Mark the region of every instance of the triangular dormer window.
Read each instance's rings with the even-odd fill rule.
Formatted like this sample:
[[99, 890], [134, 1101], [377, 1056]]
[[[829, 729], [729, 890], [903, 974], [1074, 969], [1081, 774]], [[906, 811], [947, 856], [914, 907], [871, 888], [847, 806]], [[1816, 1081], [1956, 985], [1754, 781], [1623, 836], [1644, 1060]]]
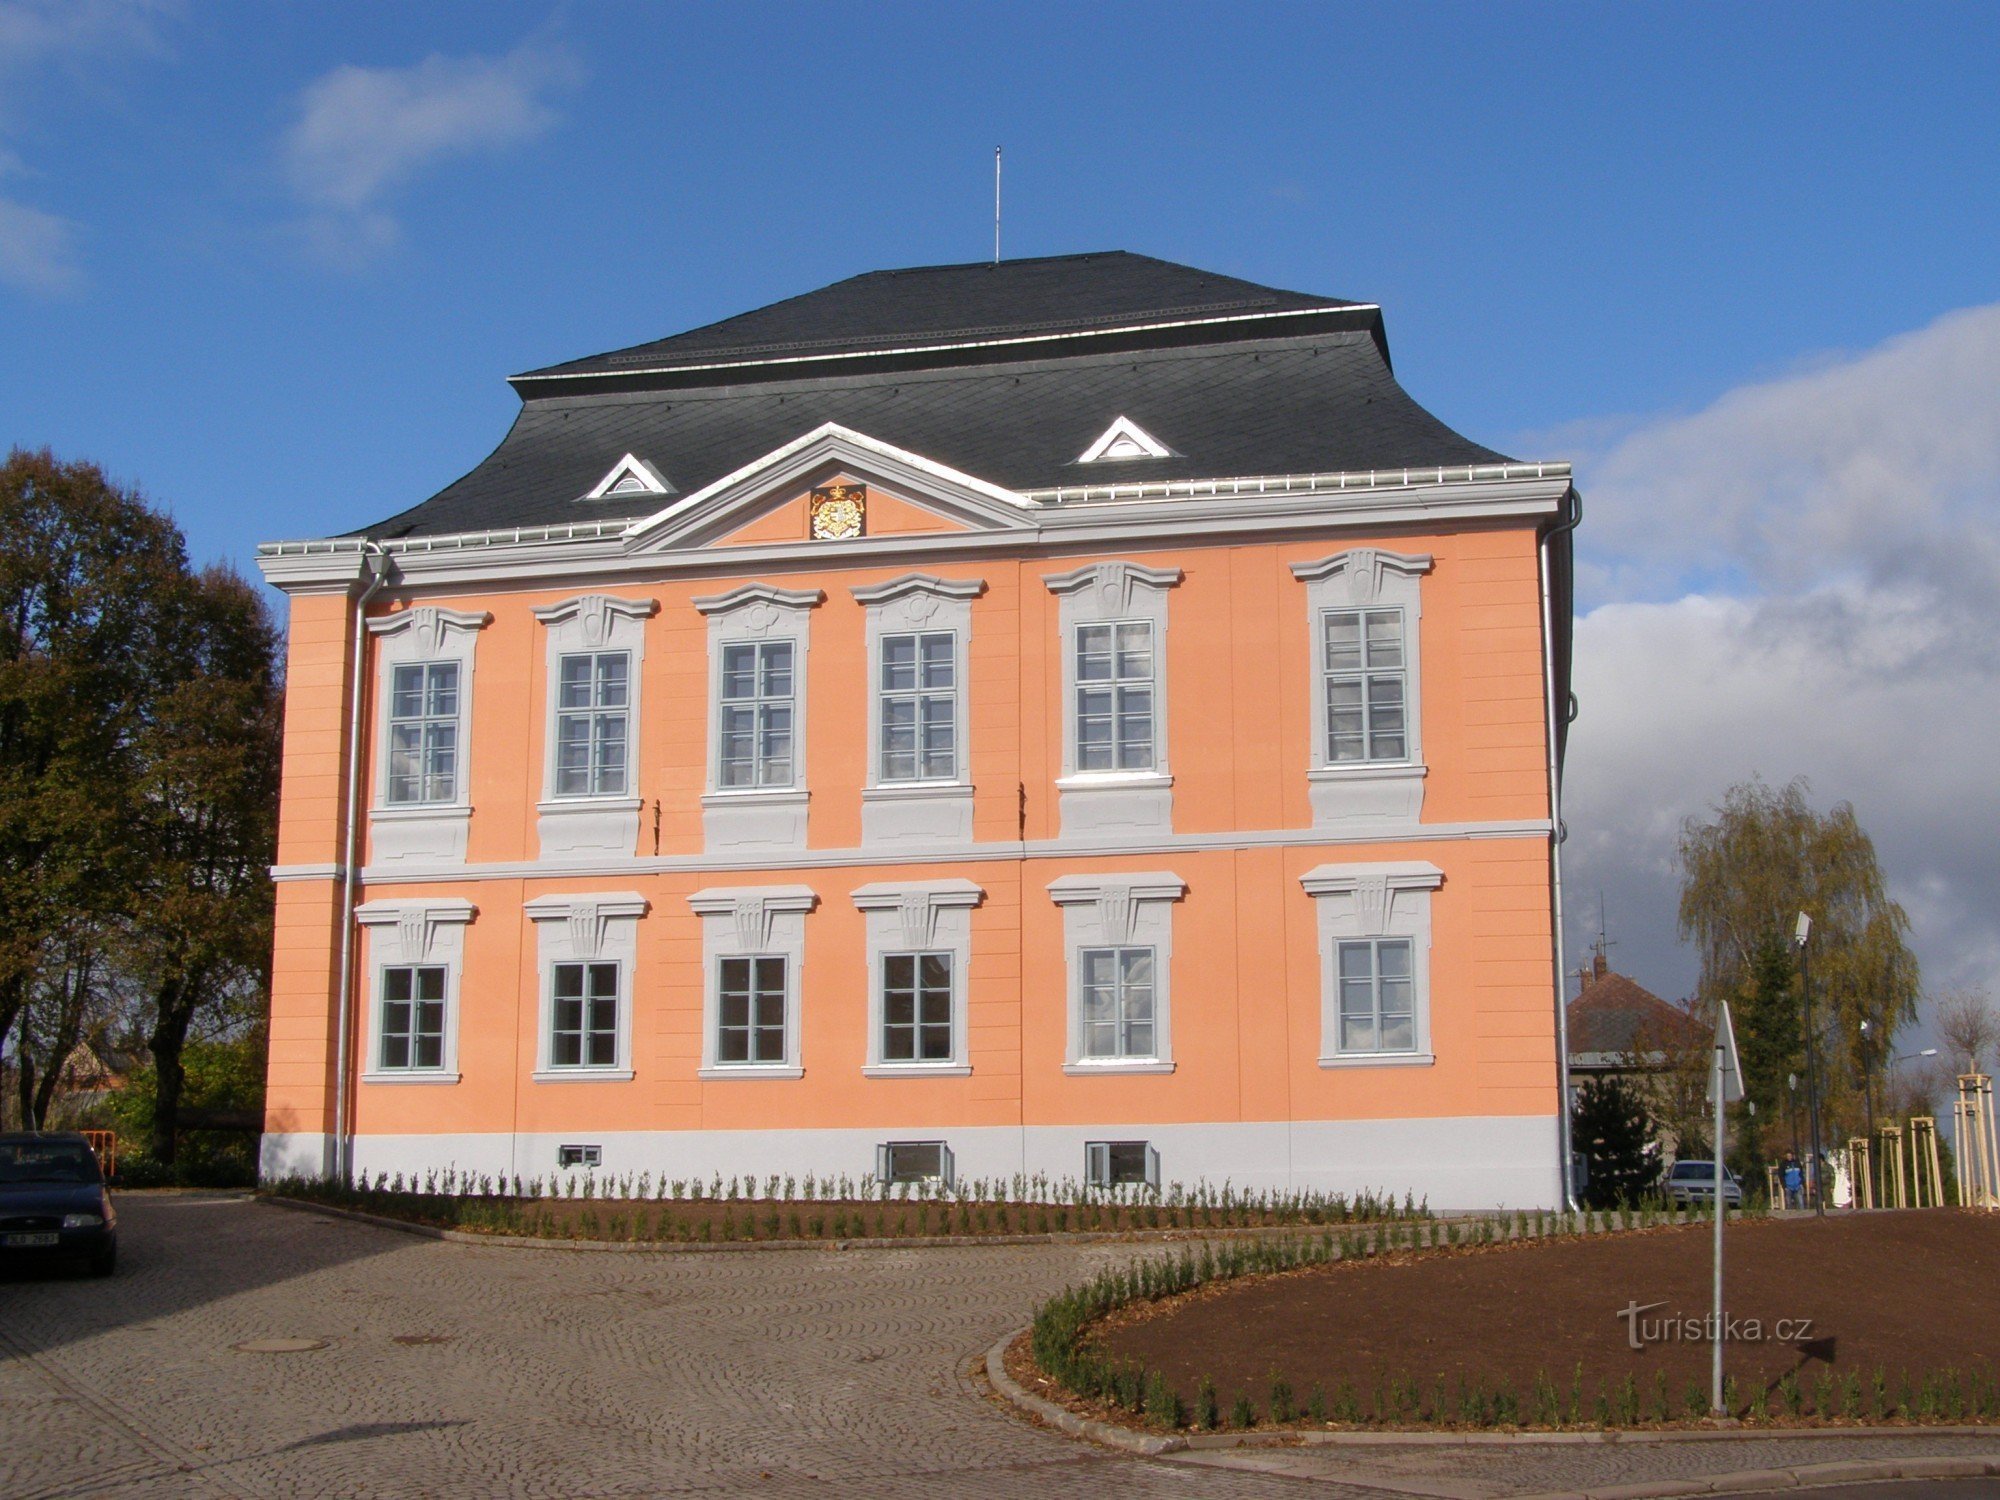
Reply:
[[673, 492], [673, 488], [651, 464], [628, 453], [583, 498], [587, 500], [609, 499], [637, 495], [663, 496]]
[[1092, 463], [1100, 461], [1166, 457], [1175, 456], [1173, 451], [1121, 414], [1106, 431], [1079, 456], [1077, 463]]

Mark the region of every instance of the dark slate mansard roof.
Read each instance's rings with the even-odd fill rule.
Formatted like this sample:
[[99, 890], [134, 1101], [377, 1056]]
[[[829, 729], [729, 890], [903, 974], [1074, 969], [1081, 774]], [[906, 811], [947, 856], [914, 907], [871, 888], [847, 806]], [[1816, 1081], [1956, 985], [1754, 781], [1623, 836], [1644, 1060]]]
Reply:
[[[651, 465], [684, 496], [830, 421], [1011, 489], [1501, 463], [1506, 458], [1455, 433], [1415, 403], [1393, 377], [1379, 308], [1267, 287], [1122, 251], [1097, 254], [874, 272], [673, 337], [512, 377], [524, 407], [501, 445], [478, 467], [427, 501], [366, 529], [368, 537], [391, 538], [629, 518], [653, 513], [669, 501], [647, 493], [581, 500], [628, 451]], [[1122, 414], [1174, 451], [1175, 456], [1077, 465], [1076, 458]]]

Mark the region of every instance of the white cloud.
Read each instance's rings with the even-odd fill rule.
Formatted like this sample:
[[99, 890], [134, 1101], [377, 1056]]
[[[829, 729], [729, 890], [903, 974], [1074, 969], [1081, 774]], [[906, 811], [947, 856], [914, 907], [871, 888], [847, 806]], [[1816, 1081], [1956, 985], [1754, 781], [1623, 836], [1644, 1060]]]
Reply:
[[[16, 124], [25, 100], [40, 86], [45, 93], [55, 79], [67, 90], [106, 88], [107, 84], [94, 73], [107, 55], [134, 52], [156, 57], [168, 51], [162, 24], [181, 13], [177, 0], [0, 0], [0, 129]], [[59, 294], [77, 287], [83, 279], [77, 255], [78, 228], [70, 220], [22, 202], [0, 197], [0, 285], [39, 295]], [[12, 150], [0, 142], [0, 177], [32, 177], [37, 174]]]
[[1612, 961], [1669, 994], [1692, 986], [1693, 958], [1674, 944], [1677, 830], [1684, 816], [1705, 814], [1730, 784], [1756, 774], [1775, 784], [1805, 774], [1819, 806], [1850, 800], [1875, 840], [1930, 983], [1993, 978], [2000, 955], [2000, 792], [1992, 740], [2000, 724], [2000, 544], [2000, 306], [1967, 309], [1865, 352], [1731, 392], [1702, 412], [1637, 426], [1579, 469], [1588, 507], [1578, 563], [1588, 608], [1578, 622], [1576, 679], [1581, 711], [1569, 757], [1566, 864], [1572, 960], [1594, 929], [1600, 885], [1620, 947]]
[[183, 8], [170, 0], [0, 0], [0, 65], [19, 68], [60, 57], [91, 53], [114, 48], [159, 54], [167, 50], [160, 23], [178, 15]]
[[0, 282], [18, 289], [45, 295], [58, 294], [74, 288], [82, 280], [75, 253], [75, 227], [70, 221], [29, 206], [0, 197]]
[[[1940, 542], [1969, 543], [1989, 571], [1996, 560], [1988, 523], [2000, 468], [2000, 304], [1957, 311], [1923, 329], [1803, 374], [1737, 389], [1697, 414], [1653, 423], [1631, 432], [1586, 466], [1592, 512], [1587, 542], [1593, 571], [1588, 583], [1610, 597], [1657, 593], [1727, 566], [1775, 587], [1801, 587], [1834, 572], [1856, 572], [1877, 580], [1934, 567]], [[1908, 555], [1913, 540], [1925, 555]]]
[[551, 129], [559, 118], [544, 96], [575, 79], [575, 63], [562, 51], [527, 44], [502, 57], [430, 58], [406, 68], [338, 67], [309, 84], [299, 96], [297, 118], [283, 141], [284, 167], [291, 188], [309, 212], [302, 230], [321, 253], [360, 256], [392, 244], [400, 231], [383, 204], [394, 192], [443, 162], [523, 144]]

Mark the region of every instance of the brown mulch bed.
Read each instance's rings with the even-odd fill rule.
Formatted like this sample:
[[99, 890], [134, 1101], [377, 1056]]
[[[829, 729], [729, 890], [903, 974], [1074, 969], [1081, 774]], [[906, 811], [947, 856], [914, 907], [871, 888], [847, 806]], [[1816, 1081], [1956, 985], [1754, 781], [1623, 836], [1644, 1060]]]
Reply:
[[297, 1194], [302, 1200], [471, 1233], [540, 1238], [683, 1243], [992, 1237], [1076, 1233], [1123, 1234], [1162, 1230], [1205, 1234], [1247, 1229], [1291, 1227], [1308, 1232], [1320, 1226], [1298, 1214], [1239, 1207], [1228, 1209], [1182, 1205], [1057, 1204], [904, 1200], [553, 1199], [517, 1200], [369, 1191]]
[[[1302, 1408], [1317, 1385], [1338, 1415], [1341, 1391], [1351, 1392], [1362, 1421], [1412, 1419], [1408, 1406], [1433, 1407], [1442, 1380], [1449, 1421], [1461, 1412], [1464, 1389], [1515, 1392], [1529, 1421], [1538, 1377], [1556, 1386], [1567, 1418], [1580, 1365], [1587, 1421], [1600, 1391], [1609, 1392], [1615, 1421], [1636, 1384], [1642, 1420], [1681, 1419], [1694, 1392], [1708, 1389], [1711, 1347], [1699, 1322], [1710, 1312], [1711, 1225], [1433, 1253], [1409, 1253], [1212, 1284], [1176, 1298], [1126, 1307], [1100, 1324], [1095, 1339], [1107, 1353], [1161, 1372], [1190, 1406], [1204, 1378], [1213, 1382], [1225, 1417], [1239, 1394], [1267, 1421], [1274, 1374], [1288, 1382]], [[1887, 1377], [1891, 1411], [1904, 1373], [1914, 1380], [1952, 1369], [1990, 1382], [2000, 1358], [2000, 1215], [1933, 1210], [1739, 1222], [1727, 1229], [1725, 1308], [1742, 1330], [1726, 1348], [1726, 1370], [1736, 1383], [1739, 1415], [1782, 1417], [1793, 1404], [1783, 1378], [1793, 1376], [1808, 1414], [1831, 1395], [1830, 1415], [1870, 1418], [1876, 1371]], [[1829, 1392], [1827, 1378], [1860, 1382], [1859, 1395]], [[1629, 1346], [1632, 1324], [1639, 1324], [1641, 1348]]]

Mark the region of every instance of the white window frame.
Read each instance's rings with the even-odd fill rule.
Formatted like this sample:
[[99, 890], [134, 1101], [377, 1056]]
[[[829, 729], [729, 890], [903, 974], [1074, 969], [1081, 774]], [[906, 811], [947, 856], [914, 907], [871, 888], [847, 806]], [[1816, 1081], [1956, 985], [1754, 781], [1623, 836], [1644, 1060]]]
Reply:
[[[632, 1035], [639, 919], [649, 910], [649, 902], [635, 891], [544, 895], [525, 902], [522, 910], [535, 927], [538, 947], [537, 986], [537, 1047], [532, 1079], [537, 1083], [630, 1081], [633, 1077]], [[553, 1059], [554, 968], [558, 963], [615, 963], [619, 970], [616, 1057], [611, 1065], [556, 1065]]]
[[[464, 864], [472, 806], [470, 800], [474, 673], [478, 633], [494, 618], [487, 612], [462, 612], [426, 605], [370, 617], [366, 627], [374, 643], [376, 745], [373, 757], [374, 789], [369, 812], [370, 866]], [[393, 803], [388, 800], [392, 750], [390, 729], [395, 668], [403, 666], [449, 662], [458, 665], [458, 722], [454, 795], [449, 801]]]
[[[1063, 837], [1101, 838], [1172, 832], [1172, 775], [1170, 763], [1168, 594], [1184, 577], [1180, 569], [1158, 569], [1123, 560], [1110, 560], [1043, 577], [1045, 585], [1057, 596], [1061, 679], [1062, 771], [1057, 783], [1061, 830]], [[1080, 626], [1144, 622], [1152, 627], [1153, 678], [1153, 764], [1146, 770], [1080, 770], [1078, 765], [1077, 674], [1078, 633]]]
[[[719, 595], [696, 598], [693, 606], [707, 617], [709, 664], [706, 791], [702, 799], [705, 843], [708, 853], [797, 850], [805, 848], [809, 795], [806, 773], [809, 732], [808, 690], [811, 611], [826, 599], [823, 590], [789, 590], [754, 582]], [[790, 642], [793, 667], [792, 777], [788, 785], [732, 788], [722, 786], [720, 765], [722, 665], [725, 645]]]
[[[1292, 566], [1293, 575], [1305, 585], [1310, 646], [1310, 719], [1312, 740], [1308, 750], [1308, 789], [1315, 829], [1349, 829], [1358, 824], [1412, 825], [1420, 819], [1427, 767], [1423, 757], [1421, 658], [1421, 580], [1434, 566], [1430, 555], [1406, 555], [1373, 548], [1355, 548]], [[1400, 611], [1403, 636], [1405, 755], [1394, 759], [1349, 761], [1331, 760], [1327, 687], [1326, 616], [1388, 609]]]
[[[606, 856], [632, 857], [636, 854], [641, 816], [641, 708], [647, 620], [659, 610], [658, 601], [589, 594], [533, 610], [535, 618], [546, 627], [545, 657], [543, 778], [536, 819], [542, 859], [575, 859]], [[557, 755], [561, 661], [565, 656], [622, 652], [628, 659], [626, 763], [625, 790], [617, 794], [561, 795], [557, 789]]]
[[[972, 601], [985, 591], [984, 579], [947, 579], [924, 573], [907, 573], [882, 583], [855, 587], [851, 594], [866, 608], [865, 645], [869, 666], [868, 765], [862, 795], [862, 842], [864, 847], [962, 844], [971, 842], [974, 788], [970, 777], [969, 646], [972, 628]], [[883, 640], [892, 635], [947, 632], [954, 636], [954, 674], [956, 765], [951, 777], [889, 780], [883, 777]]]
[[[801, 1054], [801, 1005], [806, 917], [817, 905], [817, 894], [805, 886], [707, 888], [688, 897], [690, 907], [701, 917], [703, 978], [702, 1062], [697, 1074], [702, 1080], [795, 1079], [804, 1076]], [[720, 960], [725, 957], [781, 957], [786, 960], [785, 1057], [781, 1062], [720, 1063], [717, 1044], [720, 1021]]]
[[[855, 905], [865, 916], [868, 975], [868, 1039], [863, 1074], [880, 1078], [967, 1076], [971, 1071], [968, 1044], [968, 975], [970, 966], [972, 911], [984, 898], [983, 888], [962, 878], [917, 882], [884, 882], [860, 887], [851, 894]], [[949, 954], [952, 966], [952, 1055], [946, 1060], [889, 1061], [883, 1048], [885, 1016], [883, 960], [891, 954], [937, 952]]]
[[[1321, 984], [1321, 1035], [1319, 1063], [1321, 1067], [1426, 1066], [1435, 1062], [1431, 1026], [1431, 958], [1432, 896], [1443, 885], [1443, 871], [1426, 861], [1319, 866], [1301, 877], [1301, 885], [1314, 902], [1319, 948]], [[1406, 1051], [1343, 1051], [1340, 1046], [1338, 953], [1341, 942], [1385, 938], [1407, 939], [1411, 944], [1414, 1029], [1413, 1047]]]
[[[453, 897], [424, 901], [378, 900], [358, 905], [354, 914], [364, 940], [363, 972], [368, 986], [363, 1025], [361, 1082], [371, 1084], [456, 1084], [459, 1080], [459, 1000], [464, 961], [464, 933], [478, 910], [471, 902]], [[381, 1065], [383, 973], [390, 968], [437, 966], [446, 970], [441, 1065], [436, 1068], [386, 1068]]]
[[[1121, 872], [1116, 874], [1063, 876], [1048, 884], [1049, 893], [1064, 915], [1067, 978], [1066, 1073], [1077, 1076], [1112, 1074], [1170, 1074], [1175, 1069], [1172, 1047], [1173, 906], [1186, 895], [1187, 883], [1171, 872]], [[1086, 949], [1148, 947], [1154, 950], [1154, 1055], [1150, 1058], [1087, 1058], [1083, 1052], [1081, 953]]]

